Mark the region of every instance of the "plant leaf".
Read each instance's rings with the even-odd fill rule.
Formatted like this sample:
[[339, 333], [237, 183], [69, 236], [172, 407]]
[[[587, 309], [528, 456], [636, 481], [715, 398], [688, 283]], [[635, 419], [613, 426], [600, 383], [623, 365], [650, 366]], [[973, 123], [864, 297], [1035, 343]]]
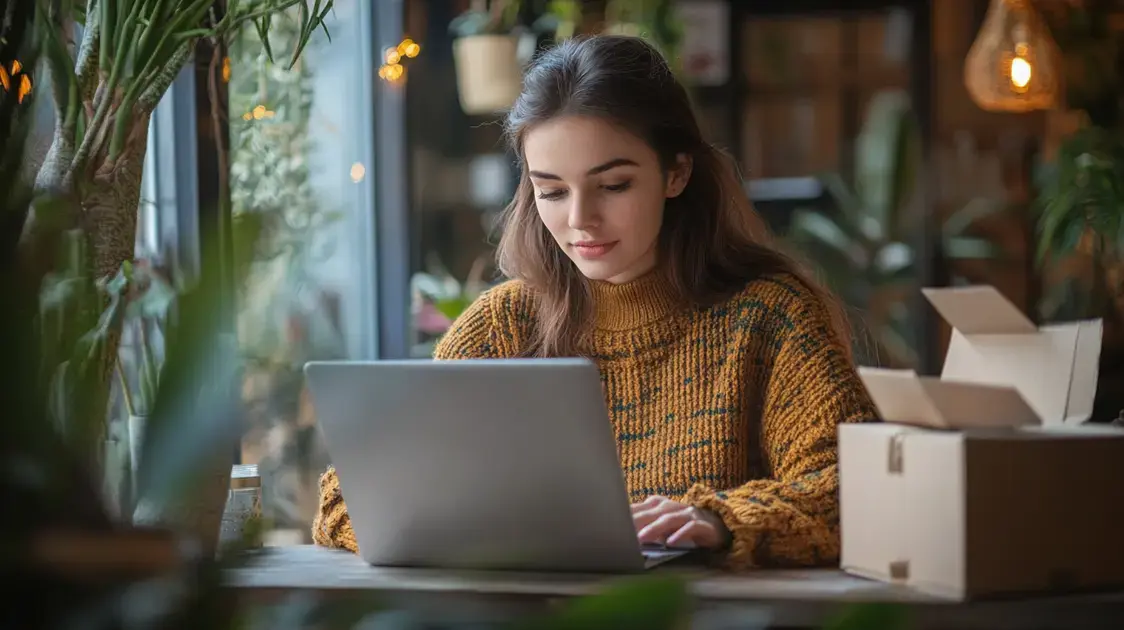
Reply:
[[1007, 207], [997, 200], [979, 197], [971, 200], [966, 205], [947, 217], [942, 226], [942, 232], [946, 238], [962, 235], [973, 225], [980, 220], [998, 213]]
[[851, 264], [859, 264], [855, 253], [862, 250], [861, 245], [854, 242], [840, 225], [826, 216], [816, 211], [798, 210], [793, 214], [789, 233], [791, 238], [798, 243], [815, 243], [834, 251], [842, 259], [847, 261]]
[[898, 232], [902, 227], [902, 213], [915, 188], [920, 149], [919, 129], [911, 108], [908, 94], [901, 90], [886, 90], [874, 95], [868, 106], [864, 126], [855, 143], [855, 173], [856, 191], [863, 204], [867, 214], [875, 218], [883, 231], [883, 238], [898, 240]]
[[959, 236], [946, 239], [944, 243], [945, 254], [948, 259], [963, 260], [997, 259], [1002, 257], [1002, 249], [996, 244], [988, 239], [976, 237]]
[[571, 600], [559, 611], [550, 616], [519, 624], [515, 624], [515, 628], [533, 628], [545, 630], [568, 628], [616, 630], [622, 628], [643, 628], [651, 630], [669, 629], [683, 627], [685, 616], [689, 613], [690, 597], [686, 582], [679, 577], [659, 576], [647, 576], [620, 583], [599, 594]]

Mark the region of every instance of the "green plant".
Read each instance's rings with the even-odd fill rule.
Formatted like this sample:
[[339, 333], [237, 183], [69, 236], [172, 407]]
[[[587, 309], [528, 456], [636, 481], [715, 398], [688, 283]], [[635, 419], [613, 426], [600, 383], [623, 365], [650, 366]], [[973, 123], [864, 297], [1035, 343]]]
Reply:
[[[907, 215], [915, 193], [920, 155], [920, 137], [916, 119], [906, 94], [895, 90], [876, 94], [868, 107], [865, 123], [856, 141], [854, 188], [848, 186], [841, 175], [831, 173], [820, 178], [837, 209], [832, 216], [812, 210], [799, 210], [793, 216], [789, 237], [793, 245], [815, 265], [833, 291], [852, 309], [868, 314], [873, 324], [869, 337], [861, 328], [856, 335], [858, 359], [865, 363], [877, 363], [884, 352], [890, 364], [910, 366], [916, 362], [912, 320], [906, 298], [916, 290], [915, 218]], [[1001, 255], [991, 241], [966, 234], [977, 220], [1001, 210], [1001, 205], [978, 199], [947, 218], [941, 225], [940, 241], [949, 260], [992, 259]]]
[[[239, 312], [239, 344], [244, 354], [255, 362], [299, 369], [306, 360], [338, 357], [343, 352], [343, 335], [320, 299], [324, 289], [316, 274], [316, 267], [334, 256], [337, 240], [334, 229], [345, 215], [339, 210], [324, 207], [312, 184], [313, 143], [309, 128], [313, 103], [311, 69], [303, 63], [290, 67], [272, 62], [265, 47], [246, 27], [232, 41], [232, 78], [230, 83], [231, 187], [232, 214], [239, 228], [251, 227], [258, 235], [251, 250], [235, 252], [249, 275], [241, 300]], [[297, 21], [275, 22], [269, 39], [287, 46], [296, 45], [301, 36]], [[294, 339], [291, 331], [294, 317], [303, 321], [305, 330]]]
[[472, 0], [469, 8], [450, 22], [449, 31], [455, 37], [468, 37], [484, 35], [502, 35], [516, 32], [520, 26], [519, 17], [522, 5], [521, 0]]
[[532, 27], [535, 32], [541, 34], [549, 34], [554, 42], [560, 42], [575, 36], [582, 24], [584, 11], [581, 0], [550, 0], [544, 13], [533, 23]]
[[427, 255], [427, 272], [416, 272], [411, 279], [411, 289], [416, 300], [428, 300], [438, 312], [450, 321], [455, 320], [480, 294], [488, 285], [483, 276], [488, 262], [486, 257], [477, 258], [463, 283], [457, 280], [441, 262], [439, 257], [434, 252]]
[[678, 71], [680, 67], [679, 52], [683, 36], [683, 26], [675, 14], [675, 2], [671, 0], [608, 0], [605, 5], [605, 33], [640, 37], [650, 42], [665, 56], [673, 70]]
[[[116, 371], [127, 413], [132, 416], [148, 416], [154, 406], [162, 369], [159, 342], [163, 335], [176, 298], [176, 291], [169, 280], [148, 260], [127, 261], [116, 276], [104, 285], [111, 296], [109, 311], [122, 308], [126, 332], [132, 336], [130, 347], [136, 351], [129, 357], [123, 356], [123, 351], [119, 352]], [[134, 379], [129, 378], [130, 371], [135, 372]]]
[[1106, 325], [1120, 328], [1122, 316], [1114, 302], [1124, 288], [1120, 272], [1124, 247], [1124, 187], [1120, 183], [1124, 168], [1124, 45], [1124, 35], [1111, 27], [1120, 9], [1108, 0], [1089, 0], [1079, 3], [1059, 3], [1041, 8], [1063, 55], [1065, 74], [1065, 107], [1082, 115], [1082, 128], [1062, 140], [1054, 158], [1040, 165], [1035, 179], [1039, 191], [1035, 201], [1038, 240], [1037, 261], [1045, 269], [1057, 268], [1073, 258], [1087, 258], [1090, 273], [1067, 273], [1047, 286], [1039, 314], [1047, 320], [1093, 317], [1106, 317]]
[[1061, 143], [1055, 160], [1040, 171], [1039, 214], [1038, 222], [1039, 236], [1037, 255], [1040, 265], [1062, 260], [1077, 253], [1088, 254], [1092, 272], [1088, 277], [1074, 277], [1062, 285], [1060, 294], [1067, 298], [1056, 303], [1047, 302], [1044, 309], [1048, 317], [1104, 317], [1118, 321], [1120, 316], [1114, 305], [1115, 298], [1122, 293], [1124, 277], [1109, 272], [1122, 263], [1121, 254], [1124, 250], [1124, 139], [1119, 131], [1087, 126], [1069, 136]]
[[[301, 5], [301, 39], [293, 49], [289, 63], [295, 62], [312, 32], [322, 26], [333, 0], [318, 0], [313, 4], [301, 0], [39, 0], [34, 6], [37, 39], [49, 75], [56, 122], [50, 148], [35, 176], [35, 189], [41, 200], [52, 200], [52, 205], [33, 204], [23, 210], [20, 256], [43, 272], [54, 266], [59, 231], [79, 229], [87, 243], [82, 272], [93, 281], [111, 277], [133, 254], [143, 166], [150, 115], [183, 66], [193, 58], [197, 44], [205, 40], [220, 49], [243, 24], [253, 24], [261, 37], [267, 37], [274, 17], [289, 7]], [[81, 366], [71, 365], [88, 383], [89, 400], [68, 402], [68, 414], [89, 416], [73, 424], [106, 434], [105, 412], [121, 333], [121, 318], [105, 318]], [[83, 26], [81, 40], [70, 46], [68, 34], [78, 25]], [[99, 451], [87, 454], [92, 463], [100, 460]], [[56, 392], [55, 399], [66, 401], [66, 391]], [[102, 306], [108, 305], [109, 296], [102, 294]], [[55, 357], [60, 364], [69, 359]]]

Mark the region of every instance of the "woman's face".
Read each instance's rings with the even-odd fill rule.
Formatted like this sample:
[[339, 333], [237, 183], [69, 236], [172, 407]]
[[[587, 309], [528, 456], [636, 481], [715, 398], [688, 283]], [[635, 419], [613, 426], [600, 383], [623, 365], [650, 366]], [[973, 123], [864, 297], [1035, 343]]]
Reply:
[[665, 200], [681, 193], [690, 175], [690, 163], [684, 155], [675, 171], [664, 172], [656, 154], [643, 140], [600, 119], [585, 117], [561, 117], [533, 127], [524, 136], [523, 151], [530, 178], [533, 184], [539, 216], [557, 243], [583, 274], [590, 279], [622, 283], [638, 278], [654, 268]]

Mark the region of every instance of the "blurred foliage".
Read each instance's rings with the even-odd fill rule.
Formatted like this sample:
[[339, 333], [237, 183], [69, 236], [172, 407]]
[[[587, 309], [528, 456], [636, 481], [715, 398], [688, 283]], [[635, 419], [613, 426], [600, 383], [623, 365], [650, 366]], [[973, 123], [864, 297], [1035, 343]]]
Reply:
[[524, 29], [519, 20], [522, 4], [522, 0], [471, 0], [467, 9], [451, 21], [449, 25], [449, 32], [455, 37], [468, 37], [486, 35], [504, 35], [516, 33]]
[[1122, 253], [1124, 249], [1124, 187], [1121, 183], [1124, 171], [1124, 34], [1115, 25], [1122, 13], [1119, 3], [1108, 0], [1088, 0], [1070, 3], [1038, 3], [1063, 56], [1066, 82], [1064, 100], [1067, 109], [1081, 114], [1080, 129], [1063, 139], [1054, 156], [1040, 164], [1035, 178], [1038, 194], [1036, 201], [1038, 235], [1037, 260], [1047, 270], [1062, 268], [1075, 259], [1087, 259], [1088, 265], [1062, 274], [1047, 287], [1039, 311], [1044, 320], [1057, 320], [1096, 317], [1105, 318], [1106, 334], [1122, 328], [1122, 315], [1115, 302], [1123, 292]]
[[677, 73], [683, 68], [680, 53], [684, 32], [683, 25], [675, 13], [675, 0], [606, 0], [604, 33], [641, 37], [656, 47], [667, 60], [673, 71]]
[[[329, 260], [335, 253], [342, 211], [324, 208], [313, 187], [311, 166], [312, 139], [310, 134], [313, 100], [311, 69], [303, 62], [291, 67], [270, 61], [267, 46], [247, 28], [234, 38], [231, 48], [231, 80], [229, 84], [231, 153], [230, 161], [232, 214], [239, 231], [256, 230], [257, 237], [252, 248], [234, 252], [249, 275], [239, 305], [239, 344], [243, 353], [255, 363], [281, 365], [298, 369], [306, 360], [338, 357], [344, 352], [342, 334], [322, 299], [322, 289], [316, 276], [317, 266]], [[293, 9], [294, 15], [275, 19], [268, 40], [276, 47], [292, 47], [302, 34]], [[293, 318], [300, 319], [302, 330], [294, 335]]]
[[1124, 275], [1110, 272], [1121, 265], [1124, 249], [1124, 138], [1121, 130], [1090, 126], [1077, 131], [1063, 141], [1053, 162], [1043, 166], [1039, 172], [1038, 221], [1039, 242], [1037, 252], [1038, 261], [1043, 264], [1059, 261], [1076, 253], [1089, 256], [1092, 274], [1072, 276], [1058, 285], [1044, 304], [1044, 316], [1050, 319], [1066, 319], [1090, 317], [1106, 317], [1106, 323], [1119, 324], [1120, 315], [1113, 302], [1123, 289]]
[[[918, 276], [915, 248], [919, 215], [910, 212], [918, 189], [921, 152], [920, 130], [906, 92], [885, 90], [872, 98], [855, 145], [854, 187], [848, 185], [841, 174], [828, 174], [819, 178], [835, 204], [832, 213], [799, 209], [793, 216], [788, 239], [814, 264], [829, 286], [854, 311], [867, 315], [871, 328], [859, 321], [855, 336], [857, 360], [866, 365], [888, 364], [899, 367], [915, 367], [916, 359], [915, 324], [907, 298], [916, 293]], [[971, 235], [970, 230], [978, 220], [1002, 210], [1002, 205], [979, 198], [946, 218], [941, 226], [940, 238], [945, 257], [953, 261], [1000, 258], [1003, 254], [992, 241]]]

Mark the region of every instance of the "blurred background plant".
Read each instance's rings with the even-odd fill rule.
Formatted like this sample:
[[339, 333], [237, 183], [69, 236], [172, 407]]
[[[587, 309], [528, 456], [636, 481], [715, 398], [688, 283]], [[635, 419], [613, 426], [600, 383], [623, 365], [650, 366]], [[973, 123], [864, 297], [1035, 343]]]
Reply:
[[[915, 327], [909, 302], [916, 293], [917, 257], [915, 252], [917, 228], [916, 198], [921, 181], [919, 174], [921, 139], [918, 124], [906, 92], [888, 90], [876, 94], [871, 100], [855, 146], [853, 186], [838, 172], [819, 177], [834, 206], [831, 212], [803, 209], [794, 214], [787, 238], [815, 266], [831, 289], [844, 301], [855, 318], [856, 360], [865, 365], [889, 365], [897, 367], [916, 367]], [[941, 239], [945, 257], [952, 261], [988, 259], [997, 260], [1006, 256], [991, 240], [973, 235], [972, 229], [977, 221], [1005, 209], [1002, 205], [980, 197], [946, 218], [941, 225]], [[966, 283], [973, 279], [955, 277], [953, 282]]]
[[605, 23], [602, 32], [609, 34], [626, 35], [643, 38], [656, 47], [668, 60], [674, 72], [681, 71], [681, 59], [680, 50], [683, 38], [683, 26], [675, 16], [675, 0], [607, 0], [604, 11]]
[[431, 252], [427, 257], [426, 272], [416, 272], [411, 278], [411, 297], [414, 328], [424, 339], [413, 352], [413, 356], [432, 356], [433, 346], [448, 329], [455, 319], [490, 285], [484, 278], [485, 270], [489, 268], [491, 262], [488, 257], [480, 257], [476, 259], [463, 283], [452, 275], [436, 253]]
[[1108, 0], [1083, 0], [1079, 2], [1043, 3], [1040, 8], [1062, 53], [1065, 81], [1063, 107], [1069, 130], [1054, 151], [1044, 154], [1035, 171], [1036, 199], [1034, 205], [1038, 241], [1037, 255], [1043, 287], [1038, 316], [1046, 322], [1101, 317], [1104, 327], [1094, 419], [1107, 422], [1118, 416], [1124, 404], [1124, 32], [1115, 27], [1118, 3]]
[[536, 33], [548, 36], [553, 43], [561, 42], [581, 33], [584, 15], [583, 4], [581, 0], [549, 0], [546, 6], [546, 11], [533, 23], [533, 28]]
[[449, 31], [457, 37], [470, 37], [486, 35], [505, 35], [517, 33], [524, 28], [519, 19], [522, 7], [522, 0], [471, 0], [465, 11], [460, 14], [449, 23]]

